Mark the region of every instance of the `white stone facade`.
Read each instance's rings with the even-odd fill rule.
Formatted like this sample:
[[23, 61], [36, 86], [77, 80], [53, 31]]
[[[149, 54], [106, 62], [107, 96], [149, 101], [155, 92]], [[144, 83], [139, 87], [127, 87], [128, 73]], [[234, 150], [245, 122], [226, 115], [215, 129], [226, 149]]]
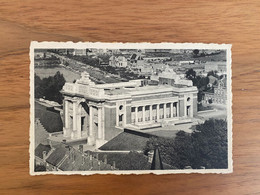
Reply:
[[125, 128], [143, 129], [155, 126], [160, 126], [164, 123], [173, 123], [183, 119], [192, 118], [197, 112], [197, 88], [188, 86], [184, 87], [176, 87], [168, 85], [150, 86], [144, 86], [142, 80], [138, 80], [126, 82], [109, 84], [96, 85], [91, 82], [87, 73], [83, 73], [82, 78], [74, 83], [66, 83], [63, 88], [62, 92], [64, 96], [64, 127], [63, 132], [65, 139], [86, 139], [89, 144], [99, 146], [110, 140]]

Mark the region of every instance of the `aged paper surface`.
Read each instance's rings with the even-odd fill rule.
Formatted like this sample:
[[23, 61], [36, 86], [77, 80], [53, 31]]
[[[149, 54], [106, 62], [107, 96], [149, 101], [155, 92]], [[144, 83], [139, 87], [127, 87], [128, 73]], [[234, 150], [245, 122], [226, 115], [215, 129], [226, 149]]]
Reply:
[[185, 173], [229, 173], [233, 172], [232, 151], [232, 93], [231, 82], [231, 45], [225, 44], [213, 44], [191, 43], [176, 44], [172, 43], [113, 43], [31, 42], [30, 53], [30, 93], [31, 115], [30, 138], [30, 175], [57, 174], [80, 174], [84, 175], [99, 174], [145, 174], [149, 173], [160, 174]]

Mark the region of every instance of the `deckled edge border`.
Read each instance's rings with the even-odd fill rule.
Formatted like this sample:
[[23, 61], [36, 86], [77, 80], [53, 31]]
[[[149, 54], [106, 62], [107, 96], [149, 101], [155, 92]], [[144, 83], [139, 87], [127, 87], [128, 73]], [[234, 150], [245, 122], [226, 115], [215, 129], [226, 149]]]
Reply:
[[[76, 43], [72, 42], [43, 42], [31, 41], [29, 54], [30, 58], [30, 125], [29, 142], [30, 140], [29, 155], [29, 172], [31, 176], [40, 175], [46, 175], [50, 174], [55, 175], [92, 175], [99, 174], [124, 175], [137, 174], [135, 175], [144, 174], [153, 174], [157, 175], [168, 174], [186, 174], [197, 173], [204, 174], [208, 173], [215, 174], [227, 174], [233, 172], [233, 162], [232, 145], [233, 141], [232, 136], [233, 121], [232, 110], [232, 56], [231, 52], [232, 44], [216, 44], [212, 43], [208, 44], [200, 43], [171, 43], [167, 42], [157, 43], [149, 43], [145, 42], [137, 43], [122, 43], [117, 42], [113, 43], [89, 42], [80, 42]], [[208, 169], [198, 170], [194, 169], [178, 170], [146, 170], [124, 171], [67, 171], [61, 172], [57, 171], [53, 172], [35, 172], [34, 168], [34, 113], [35, 109], [34, 108], [34, 49], [37, 48], [41, 49], [48, 48], [90, 48], [129, 49], [226, 49], [227, 75], [227, 111], [228, 133], [228, 169]]]

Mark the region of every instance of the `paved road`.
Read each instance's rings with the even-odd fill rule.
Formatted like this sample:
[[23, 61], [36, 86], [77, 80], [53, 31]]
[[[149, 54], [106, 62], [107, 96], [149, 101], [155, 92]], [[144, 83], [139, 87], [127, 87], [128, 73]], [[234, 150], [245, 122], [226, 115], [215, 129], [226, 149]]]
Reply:
[[227, 115], [227, 112], [225, 108], [220, 106], [221, 107], [215, 107], [215, 110], [211, 111], [213, 110], [201, 112], [198, 113], [199, 118], [200, 117], [202, 117], [207, 120], [207, 119], [212, 118], [222, 119], [226, 119]]

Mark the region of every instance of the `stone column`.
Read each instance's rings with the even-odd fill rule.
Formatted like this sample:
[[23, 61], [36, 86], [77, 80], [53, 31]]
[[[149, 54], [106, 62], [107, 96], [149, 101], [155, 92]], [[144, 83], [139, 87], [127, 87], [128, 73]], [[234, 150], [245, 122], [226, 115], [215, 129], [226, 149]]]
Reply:
[[64, 118], [65, 122], [65, 128], [68, 129], [69, 127], [69, 102], [66, 100], [64, 100], [65, 104], [64, 112], [65, 116]]
[[80, 138], [81, 138], [81, 104], [78, 104], [77, 109], [77, 136], [75, 137]]
[[135, 107], [135, 124], [138, 123], [138, 107], [139, 106]]
[[77, 102], [73, 102], [73, 131], [71, 137], [71, 138], [75, 138], [75, 135], [77, 131]]
[[101, 119], [102, 125], [102, 137], [104, 141], [105, 139], [105, 116], [104, 105], [102, 105], [102, 121]]
[[116, 108], [116, 126], [119, 126], [119, 109], [117, 105]]
[[89, 107], [89, 136], [93, 136], [93, 108], [91, 104]]
[[173, 110], [174, 103], [171, 102], [170, 105], [170, 110], [171, 108], [170, 114], [170, 118], [173, 118], [175, 114], [173, 112], [174, 108]]
[[150, 105], [150, 108], [149, 106], [150, 110], [149, 115], [150, 113], [149, 117], [150, 115], [150, 121], [152, 121], [152, 105]]
[[176, 116], [179, 117], [179, 102], [176, 102]]
[[142, 122], [145, 122], [145, 106], [143, 106], [142, 109], [142, 118], [143, 118]]
[[102, 117], [102, 111], [101, 113], [102, 110], [101, 109], [103, 108], [99, 107], [98, 108], [98, 139], [102, 139], [102, 123], [101, 125]]
[[157, 104], [157, 108], [156, 106], [157, 110], [156, 109], [157, 113], [157, 121], [160, 119], [159, 114], [160, 116], [159, 110], [160, 104]]
[[92, 105], [89, 105], [89, 133], [88, 138], [87, 142], [88, 140], [88, 145], [94, 145], [94, 141], [93, 130], [93, 109]]
[[69, 127], [69, 104], [68, 100], [64, 100], [64, 122], [63, 133], [65, 137], [69, 137], [70, 135], [69, 130], [70, 132]]
[[184, 111], [184, 117], [188, 116], [187, 115], [187, 98], [184, 94], [184, 109], [183, 107]]
[[166, 119], [166, 105], [168, 104], [164, 103], [163, 111], [164, 115], [163, 113], [164, 117], [162, 118]]
[[190, 117], [193, 117], [193, 98], [191, 98], [190, 102], [191, 100], [190, 109]]

